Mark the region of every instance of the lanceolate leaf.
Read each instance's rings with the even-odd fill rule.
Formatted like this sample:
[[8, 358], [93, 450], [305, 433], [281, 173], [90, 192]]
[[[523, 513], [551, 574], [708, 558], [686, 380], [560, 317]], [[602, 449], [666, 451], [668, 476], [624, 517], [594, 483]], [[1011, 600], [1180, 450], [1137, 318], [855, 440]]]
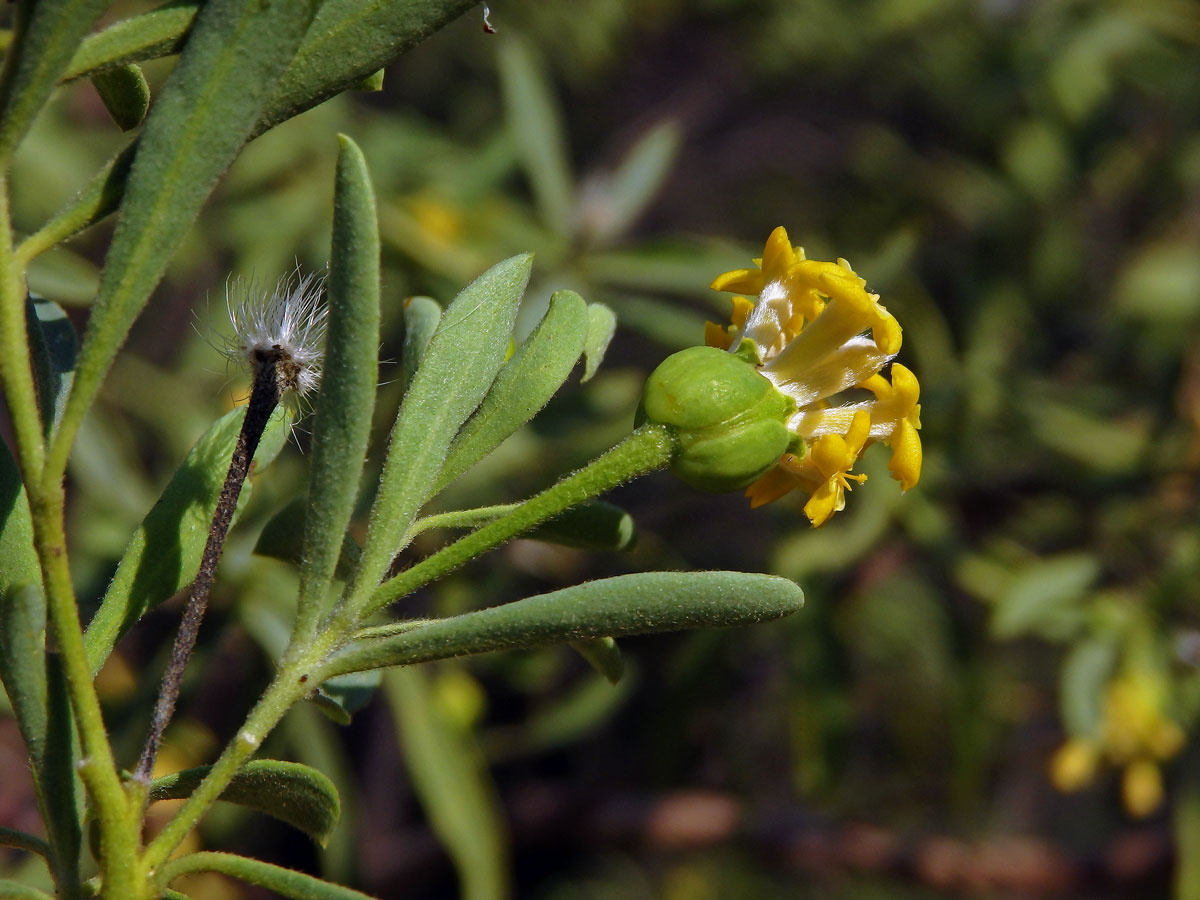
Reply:
[[149, 108], [150, 96], [149, 86], [140, 68], [132, 63], [96, 73], [92, 78], [93, 84], [115, 124], [125, 132], [141, 124]]
[[322, 380], [315, 418], [309, 492], [300, 583], [298, 632], [311, 627], [333, 579], [346, 529], [353, 509], [368, 442], [377, 381], [377, 355], [379, 343], [379, 243], [374, 196], [363, 155], [351, 139], [342, 136], [335, 183], [332, 251], [328, 284], [329, 324]]
[[440, 471], [449, 444], [461, 425], [482, 401], [501, 367], [516, 312], [530, 274], [532, 256], [526, 253], [495, 265], [462, 291], [446, 311], [404, 399], [394, 427], [354, 589], [356, 598], [369, 594], [381, 580]]
[[598, 369], [616, 330], [617, 320], [615, 313], [606, 305], [599, 303], [591, 303], [588, 307], [588, 327], [587, 338], [584, 350], [585, 368], [581, 381], [586, 382], [592, 378]]
[[[251, 134], [258, 134], [346, 89], [361, 89], [361, 82], [424, 38], [476, 4], [478, 0], [326, 0], [289, 66], [277, 82], [275, 92], [262, 112]], [[75, 78], [112, 67], [177, 52], [182, 46], [202, 4], [196, 0], [182, 0], [116, 23], [84, 41], [64, 77]], [[57, 235], [60, 240], [113, 213], [125, 188], [130, 162], [137, 147], [135, 143], [93, 178], [76, 199], [55, 218], [68, 222], [70, 229]]]
[[486, 760], [473, 733], [446, 712], [423, 669], [409, 668], [386, 673], [385, 688], [413, 785], [432, 827], [453, 860], [460, 879], [459, 896], [473, 900], [502, 900], [509, 896], [507, 837], [493, 782], [489, 775]]
[[420, 296], [407, 298], [404, 308], [404, 318], [405, 330], [401, 363], [401, 373], [402, 383], [408, 385], [417, 371], [443, 314], [440, 305], [432, 298]]
[[[295, 827], [323, 846], [337, 823], [340, 815], [340, 802], [336, 788], [326, 776], [317, 770], [299, 763], [265, 759], [248, 762], [238, 773], [220, 796], [221, 800], [245, 806], [270, 815]], [[210, 771], [209, 765], [186, 770], [155, 780], [150, 786], [149, 801], [187, 798]]]
[[392, 61], [405, 51], [477, 4], [478, 0], [325, 0], [294, 60], [283, 74], [263, 111], [257, 131], [261, 132], [347, 89], [355, 88], [361, 81]]
[[44, 663], [45, 651], [43, 636], [45, 625], [45, 604], [40, 586], [35, 584], [8, 585], [0, 599], [0, 673], [29, 754], [35, 763], [44, 757], [47, 726], [47, 689]]
[[29, 127], [67, 66], [80, 41], [97, 18], [109, 4], [110, 0], [39, 0], [28, 4], [29, 16], [10, 59], [5, 61], [5, 77], [0, 82], [0, 170], [7, 168], [7, 160]]
[[56, 654], [47, 653], [44, 643], [46, 610], [41, 587], [35, 583], [18, 586], [7, 586], [0, 596], [0, 674], [28, 752], [40, 803], [45, 813], [50, 850], [49, 863], [57, 875], [68, 880], [75, 877], [81, 840], [81, 833], [76, 805], [75, 732], [63, 674]]
[[[107, 592], [85, 635], [91, 669], [98, 671], [118, 638], [149, 609], [164, 601], [191, 582], [197, 572], [220, 489], [226, 475], [245, 409], [236, 409], [218, 420], [196, 443], [128, 545]], [[284, 410], [278, 410], [269, 423], [255, 455], [255, 474], [261, 472], [277, 455], [289, 435], [290, 421]], [[247, 479], [239, 498], [238, 511], [243, 509], [252, 492], [253, 479]]]
[[167, 884], [173, 879], [186, 873], [207, 871], [218, 872], [263, 888], [290, 900], [374, 900], [369, 895], [319, 879], [307, 874], [231, 853], [205, 851], [192, 854], [171, 860], [162, 867], [162, 883]]
[[177, 0], [142, 14], [119, 21], [85, 39], [73, 56], [63, 78], [69, 80], [99, 71], [178, 52], [201, 4], [200, 0]]
[[77, 338], [74, 328], [62, 307], [51, 301], [31, 297], [27, 302], [27, 323], [30, 339], [30, 351], [37, 384], [43, 424], [47, 435], [51, 434], [59, 421], [73, 379], [78, 349]]
[[34, 544], [32, 520], [27, 498], [17, 464], [4, 442], [0, 440], [0, 597], [5, 597], [20, 585], [41, 585], [40, 566]]
[[454, 439], [434, 491], [440, 490], [496, 448], [502, 441], [527, 422], [546, 404], [567, 378], [582, 353], [588, 332], [587, 304], [579, 295], [571, 291], [559, 291], [552, 295], [549, 308], [542, 320], [501, 370], [483, 403]]
[[570, 642], [571, 646], [581, 655], [611, 684], [617, 684], [624, 674], [624, 662], [619, 647], [612, 637], [601, 637]]
[[[120, 219], [106, 258], [98, 301], [92, 313], [59, 440], [70, 441], [131, 324], [141, 310], [220, 174], [225, 170], [253, 129], [265, 100], [304, 35], [316, 6], [316, 0], [264, 4], [255, 0], [209, 0], [198, 15], [179, 60], [146, 122], [123, 199]], [[51, 452], [59, 462], [66, 457], [62, 445]]]
[[[299, 567], [303, 560], [303, 546], [306, 523], [307, 498], [298, 498], [282, 508], [270, 518], [260, 534], [254, 549], [255, 554], [291, 563]], [[361, 554], [361, 550], [349, 532], [342, 532], [340, 536], [341, 548], [334, 574], [337, 579], [348, 580]]]
[[557, 234], [568, 235], [571, 228], [571, 210], [574, 202], [571, 173], [565, 150], [566, 146], [559, 108], [552, 95], [548, 80], [529, 46], [518, 38], [507, 38], [501, 48], [499, 63], [509, 133], [515, 145], [545, 225]]
[[599, 580], [496, 607], [430, 622], [390, 636], [361, 639], [332, 658], [325, 672], [330, 675], [376, 667], [400, 665], [509, 648], [543, 646], [564, 642], [651, 632], [748, 624], [782, 617], [798, 611], [804, 603], [801, 589], [789, 580], [773, 576], [732, 572], [671, 573], [655, 572]]

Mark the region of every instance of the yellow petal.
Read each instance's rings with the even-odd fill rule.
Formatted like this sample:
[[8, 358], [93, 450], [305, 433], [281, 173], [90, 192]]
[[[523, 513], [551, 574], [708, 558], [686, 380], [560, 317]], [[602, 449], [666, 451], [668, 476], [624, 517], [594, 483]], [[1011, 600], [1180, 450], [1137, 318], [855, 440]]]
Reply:
[[706, 321], [705, 324], [705, 345], [711, 347], [723, 350], [728, 350], [731, 342], [731, 336], [725, 327]]
[[797, 487], [799, 483], [783, 468], [775, 467], [757, 480], [746, 489], [745, 496], [749, 499], [751, 508], [756, 508], [779, 499]]
[[765, 281], [772, 281], [783, 277], [794, 261], [795, 255], [787, 234], [786, 230], [782, 225], [772, 231], [765, 244], [762, 260], [760, 264]]
[[715, 291], [728, 291], [747, 294], [759, 294], [766, 283], [763, 272], [757, 269], [739, 269], [724, 273], [716, 278], [709, 286]]
[[1180, 726], [1173, 721], [1164, 717], [1156, 722], [1147, 738], [1147, 748], [1157, 759], [1169, 759], [1178, 753], [1182, 748], [1185, 741], [1185, 735]]
[[916, 428], [907, 418], [899, 423], [890, 440], [892, 455], [887, 467], [893, 478], [900, 482], [903, 491], [908, 491], [918, 483], [920, 477], [922, 464], [922, 445]]
[[1126, 810], [1133, 816], [1140, 818], [1151, 814], [1161, 805], [1163, 797], [1163, 784], [1160, 770], [1157, 764], [1151, 760], [1143, 758], [1132, 762], [1125, 768], [1122, 779], [1122, 796]]
[[812, 523], [813, 527], [819, 527], [827, 521], [834, 513], [844, 508], [844, 495], [841, 483], [831, 478], [815, 490], [803, 510]]
[[754, 306], [753, 302], [745, 297], [739, 296], [735, 296], [732, 300], [732, 305], [731, 322], [736, 328], [740, 329], [744, 327]]
[[1052, 782], [1057, 789], [1063, 792], [1072, 792], [1083, 788], [1094, 779], [1099, 765], [1100, 757], [1099, 749], [1095, 742], [1081, 738], [1071, 738], [1056, 751], [1050, 763], [1050, 773]]

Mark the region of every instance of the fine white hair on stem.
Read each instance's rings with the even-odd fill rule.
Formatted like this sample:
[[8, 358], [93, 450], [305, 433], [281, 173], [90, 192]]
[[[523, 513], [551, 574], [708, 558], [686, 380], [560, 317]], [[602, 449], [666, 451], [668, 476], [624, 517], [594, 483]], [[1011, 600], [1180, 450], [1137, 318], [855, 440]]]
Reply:
[[280, 278], [272, 291], [265, 290], [253, 279], [234, 278], [227, 283], [226, 301], [233, 332], [225, 341], [223, 352], [231, 361], [248, 366], [253, 373], [269, 360], [275, 365], [282, 398], [287, 402], [299, 402], [320, 383], [327, 318], [327, 307], [324, 300], [324, 275], [317, 273], [303, 274], [298, 263], [291, 273]]

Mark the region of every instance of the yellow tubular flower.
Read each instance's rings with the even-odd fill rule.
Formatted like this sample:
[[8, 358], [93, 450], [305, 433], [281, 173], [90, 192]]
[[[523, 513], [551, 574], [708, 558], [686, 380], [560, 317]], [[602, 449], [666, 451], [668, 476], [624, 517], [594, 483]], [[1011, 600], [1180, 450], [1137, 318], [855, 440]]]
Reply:
[[[880, 373], [901, 348], [901, 326], [843, 258], [831, 263], [807, 259], [802, 248], [792, 246], [784, 227], [773, 230], [755, 269], [739, 269], [721, 275], [711, 284], [714, 289], [756, 295], [752, 301], [736, 296], [730, 326], [706, 324], [706, 344], [745, 356], [751, 348], [760, 374], [797, 405], [786, 425], [801, 449], [789, 453], [745, 491], [753, 507], [773, 501], [799, 487], [811, 495], [804, 510], [816, 527], [845, 506], [845, 491], [866, 477], [847, 474], [867, 445], [880, 441], [892, 450], [889, 470], [905, 491], [918, 484], [921, 468], [919, 384], [913, 372], [899, 364], [892, 365], [890, 380]], [[829, 399], [855, 388], [872, 398], [831, 404]]]

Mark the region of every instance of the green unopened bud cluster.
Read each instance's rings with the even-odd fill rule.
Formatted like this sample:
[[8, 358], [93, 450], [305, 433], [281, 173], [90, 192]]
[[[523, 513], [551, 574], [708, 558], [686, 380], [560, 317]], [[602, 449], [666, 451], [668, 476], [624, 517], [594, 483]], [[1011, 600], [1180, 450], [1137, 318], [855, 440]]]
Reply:
[[671, 471], [685, 483], [707, 491], [722, 492], [743, 488], [770, 470], [787, 451], [797, 452], [785, 421], [795, 409], [794, 401], [779, 391], [743, 357], [711, 347], [697, 345], [669, 356], [646, 380], [638, 420], [670, 426], [678, 442], [678, 450], [670, 465]]

